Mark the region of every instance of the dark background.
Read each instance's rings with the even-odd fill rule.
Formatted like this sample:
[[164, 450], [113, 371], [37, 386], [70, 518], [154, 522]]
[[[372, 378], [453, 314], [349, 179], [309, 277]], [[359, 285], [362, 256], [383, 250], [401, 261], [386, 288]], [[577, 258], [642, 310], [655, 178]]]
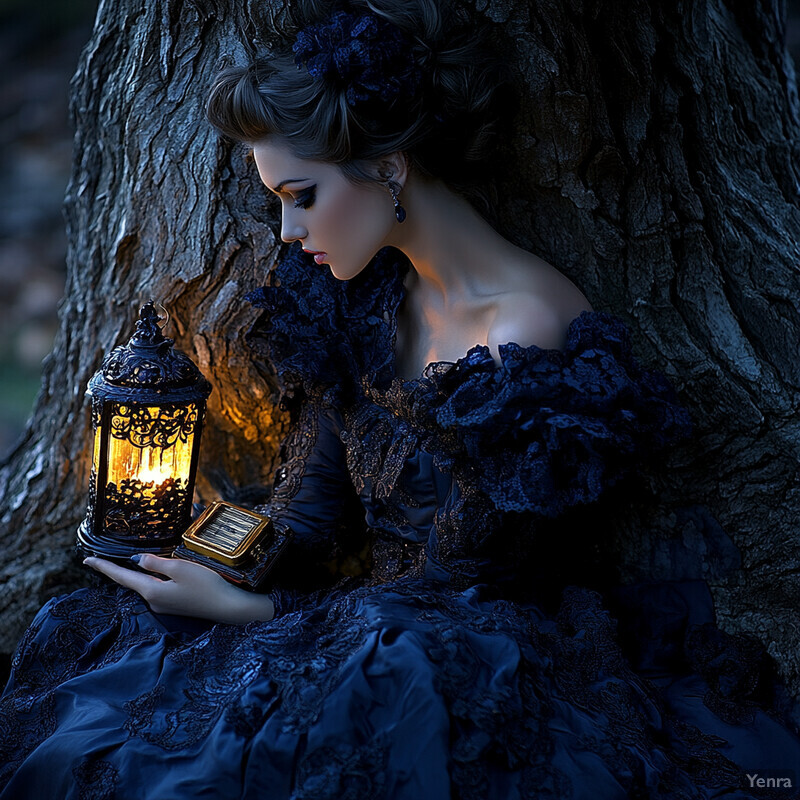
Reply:
[[[89, 39], [97, 0], [0, 0], [0, 458], [12, 447], [24, 425], [40, 384], [41, 362], [51, 348], [57, 325], [57, 307], [64, 290], [66, 244], [61, 206], [70, 171], [72, 133], [68, 112], [69, 83], [83, 45]], [[800, 63], [800, 0], [787, 0], [787, 38], [795, 63]]]
[[97, 0], [0, 0], [0, 456], [11, 447], [24, 426], [40, 384], [41, 361], [51, 349], [57, 326], [57, 305], [64, 292], [66, 242], [61, 207], [70, 172], [72, 136], [68, 113], [69, 84], [81, 50], [89, 38]]

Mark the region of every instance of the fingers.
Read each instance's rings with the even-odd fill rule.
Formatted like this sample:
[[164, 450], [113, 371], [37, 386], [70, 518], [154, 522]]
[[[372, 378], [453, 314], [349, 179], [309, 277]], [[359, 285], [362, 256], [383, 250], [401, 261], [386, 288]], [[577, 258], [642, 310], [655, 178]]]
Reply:
[[[234, 587], [214, 571], [196, 563], [176, 559], [164, 558], [150, 554], [141, 554], [137, 563], [141, 568], [161, 574], [164, 578], [124, 567], [104, 559], [93, 557], [85, 559], [84, 563], [105, 575], [119, 584], [140, 594], [155, 613], [173, 613], [227, 622], [239, 619], [235, 607], [232, 612], [229, 607], [235, 606], [240, 594], [248, 594]], [[248, 616], [245, 621], [255, 618], [265, 618]]]
[[175, 578], [176, 572], [180, 573], [182, 562], [180, 560], [166, 557], [162, 557], [149, 553], [145, 553], [140, 555], [137, 562], [139, 567], [145, 570], [163, 575], [169, 578]]
[[216, 580], [221, 580], [216, 572], [202, 565], [179, 558], [162, 557], [151, 554], [141, 554], [137, 563], [140, 568], [163, 575], [175, 581], [186, 583], [211, 579]]
[[146, 598], [155, 586], [164, 582], [155, 576], [146, 574], [139, 571], [123, 567], [113, 562], [95, 557], [87, 557], [83, 563], [108, 577], [112, 580], [125, 587], [134, 590]]

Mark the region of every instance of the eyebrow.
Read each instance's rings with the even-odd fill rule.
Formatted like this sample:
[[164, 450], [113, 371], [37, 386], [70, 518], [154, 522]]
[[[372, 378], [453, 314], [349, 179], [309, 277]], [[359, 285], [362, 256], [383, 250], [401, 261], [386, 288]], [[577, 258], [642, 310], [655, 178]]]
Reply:
[[287, 179], [280, 182], [277, 186], [272, 189], [273, 192], [277, 193], [281, 192], [286, 184], [290, 183], [301, 182], [308, 179], [304, 178], [298, 179]]

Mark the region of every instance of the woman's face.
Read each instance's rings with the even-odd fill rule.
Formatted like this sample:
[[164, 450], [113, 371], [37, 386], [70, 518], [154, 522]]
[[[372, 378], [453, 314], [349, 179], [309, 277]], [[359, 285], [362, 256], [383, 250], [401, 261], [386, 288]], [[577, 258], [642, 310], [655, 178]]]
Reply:
[[279, 138], [272, 137], [255, 145], [252, 152], [263, 184], [280, 197], [282, 208], [281, 239], [286, 242], [300, 241], [303, 249], [314, 254], [317, 264], [328, 264], [333, 275], [339, 280], [348, 280], [361, 272], [378, 250], [389, 243], [388, 238], [395, 224], [392, 197], [385, 187], [376, 184], [360, 185], [348, 180], [337, 165], [297, 158]]

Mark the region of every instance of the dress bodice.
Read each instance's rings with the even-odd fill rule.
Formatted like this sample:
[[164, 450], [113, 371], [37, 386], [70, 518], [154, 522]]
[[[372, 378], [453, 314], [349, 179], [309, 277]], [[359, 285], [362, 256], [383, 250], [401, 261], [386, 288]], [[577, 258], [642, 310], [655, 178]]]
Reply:
[[398, 252], [387, 247], [356, 280], [339, 282], [296, 249], [271, 275], [268, 284], [247, 297], [264, 310], [249, 337], [275, 371], [285, 403], [330, 409], [335, 416], [333, 442], [342, 442], [344, 463], [373, 529], [407, 543], [424, 543], [426, 575], [468, 584], [475, 581], [494, 560], [490, 533], [501, 528], [504, 515], [521, 514], [527, 536], [539, 520], [558, 517], [572, 507], [592, 503], [638, 464], [689, 432], [689, 417], [662, 375], [642, 368], [632, 354], [629, 333], [621, 321], [603, 312], [584, 312], [570, 324], [563, 351], [509, 343], [500, 347], [498, 363], [486, 346], [477, 345], [455, 362], [432, 362], [417, 379], [404, 380], [396, 375], [394, 348], [398, 309], [405, 293], [403, 278], [409, 265]]

